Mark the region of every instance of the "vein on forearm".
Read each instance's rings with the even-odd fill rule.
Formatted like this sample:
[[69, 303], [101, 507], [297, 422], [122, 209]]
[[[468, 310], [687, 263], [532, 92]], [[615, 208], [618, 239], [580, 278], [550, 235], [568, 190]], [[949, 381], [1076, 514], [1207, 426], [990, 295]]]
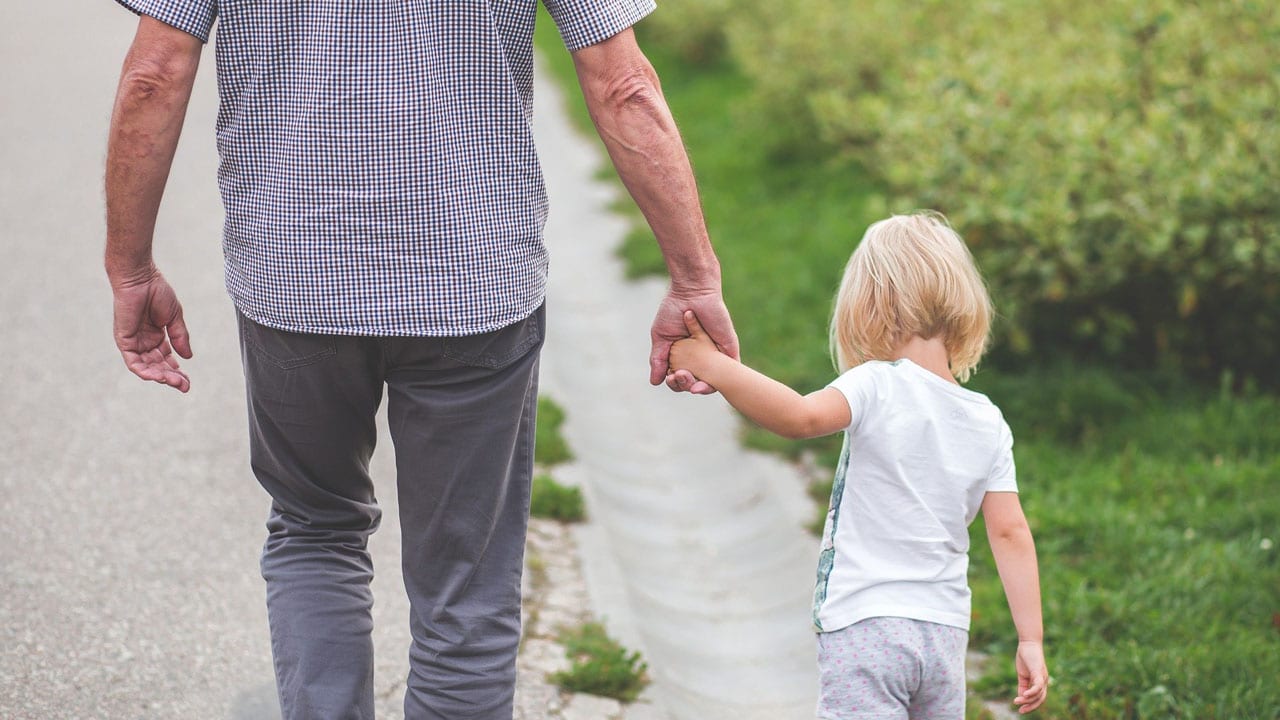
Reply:
[[664, 254], [673, 282], [693, 286], [719, 281], [719, 269], [709, 242], [692, 168], [677, 128], [663, 96], [655, 73], [647, 64], [635, 64], [606, 79], [598, 79], [589, 105], [594, 121], [624, 184], [650, 225]]

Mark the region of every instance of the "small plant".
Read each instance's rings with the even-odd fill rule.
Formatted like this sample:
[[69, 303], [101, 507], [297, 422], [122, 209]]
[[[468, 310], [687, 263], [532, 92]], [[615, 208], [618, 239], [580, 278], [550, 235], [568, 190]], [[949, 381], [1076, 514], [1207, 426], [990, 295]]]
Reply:
[[566, 647], [566, 656], [573, 660], [570, 670], [553, 673], [550, 680], [566, 690], [614, 698], [623, 702], [633, 702], [648, 683], [647, 664], [643, 662], [638, 652], [629, 651], [607, 635], [601, 623], [587, 622], [578, 627], [563, 629], [558, 639]]
[[581, 522], [585, 517], [583, 496], [579, 488], [561, 485], [548, 475], [539, 475], [533, 479], [531, 495], [530, 516], [551, 519], [567, 522]]
[[565, 418], [564, 410], [554, 402], [545, 396], [538, 397], [535, 448], [535, 462], [545, 467], [553, 466], [574, 459], [560, 431]]

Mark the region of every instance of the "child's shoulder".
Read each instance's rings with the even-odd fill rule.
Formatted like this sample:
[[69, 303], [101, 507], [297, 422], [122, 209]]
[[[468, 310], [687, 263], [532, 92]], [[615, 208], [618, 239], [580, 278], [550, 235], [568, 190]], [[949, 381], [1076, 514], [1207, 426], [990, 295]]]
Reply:
[[829, 384], [842, 389], [864, 388], [870, 393], [885, 399], [898, 398], [915, 402], [930, 398], [944, 398], [984, 407], [985, 412], [1003, 419], [1001, 411], [989, 397], [981, 392], [970, 389], [941, 377], [907, 359], [900, 359], [895, 361], [869, 360], [847, 370]]

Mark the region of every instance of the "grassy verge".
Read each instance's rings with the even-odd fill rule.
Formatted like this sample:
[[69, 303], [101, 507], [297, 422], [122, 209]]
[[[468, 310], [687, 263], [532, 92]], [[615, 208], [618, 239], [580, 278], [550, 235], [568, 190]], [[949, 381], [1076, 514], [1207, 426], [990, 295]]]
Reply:
[[[1041, 718], [1280, 718], [1280, 534], [1280, 404], [1275, 397], [1243, 391], [1227, 381], [1221, 393], [1189, 387], [1175, 378], [1126, 375], [1103, 368], [984, 368], [971, 384], [1002, 406], [1013, 428], [1024, 504], [1037, 539], [1042, 569], [1048, 652], [1056, 683]], [[820, 387], [832, 377], [824, 339], [831, 295], [845, 261], [867, 223], [885, 213], [884, 204], [862, 178], [818, 157], [772, 156], [764, 150], [771, 132], [743, 109], [751, 88], [731, 66], [692, 67], [676, 62], [650, 37], [646, 43], [697, 169], [708, 224], [723, 266], [726, 299], [736, 320], [747, 362], [805, 392]], [[980, 521], [974, 525], [971, 579], [974, 595], [972, 645], [993, 655], [992, 671], [977, 687], [990, 697], [1011, 697], [1012, 628]], [[637, 274], [662, 268], [651, 238], [637, 230], [622, 251]], [[807, 446], [830, 458], [838, 441], [833, 439], [806, 446], [749, 434], [753, 443], [791, 453]], [[554, 40], [548, 51], [553, 73], [571, 78], [567, 56]]]
[[535, 434], [535, 462], [545, 468], [564, 463], [574, 458], [560, 430], [566, 416], [562, 408], [548, 397], [540, 396], [538, 400]]
[[638, 652], [629, 651], [608, 635], [600, 623], [586, 623], [578, 627], [564, 630], [559, 637], [572, 664], [569, 670], [553, 674], [552, 681], [569, 691], [586, 693], [614, 698], [624, 702], [630, 702], [636, 699], [648, 683], [647, 664], [643, 662]]
[[535, 463], [541, 471], [532, 480], [530, 507], [530, 516], [557, 520], [563, 522], [580, 522], [585, 519], [585, 504], [580, 488], [560, 484], [552, 476], [550, 472], [554, 466], [570, 461], [574, 458], [561, 432], [561, 427], [565, 419], [565, 410], [548, 397], [539, 395], [537, 409], [537, 419], [535, 431]]
[[549, 475], [543, 474], [535, 477], [532, 481], [530, 515], [534, 517], [557, 520], [563, 522], [582, 522], [585, 518], [585, 506], [583, 496], [579, 488], [559, 484]]

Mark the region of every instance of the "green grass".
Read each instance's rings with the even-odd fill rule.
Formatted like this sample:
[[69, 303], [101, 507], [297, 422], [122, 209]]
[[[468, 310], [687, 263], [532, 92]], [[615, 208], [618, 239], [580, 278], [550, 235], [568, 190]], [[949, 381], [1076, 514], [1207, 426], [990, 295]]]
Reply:
[[[1280, 476], [1280, 461], [1236, 458], [1186, 460], [1133, 450], [1116, 454], [1031, 441], [1018, 452], [1025, 505], [1036, 536], [1041, 560], [1049, 663], [1057, 681], [1048, 717], [1128, 718], [1132, 717], [1273, 718], [1280, 714], [1280, 699], [1274, 679], [1280, 676], [1280, 637], [1275, 618], [1280, 609], [1280, 565], [1274, 545], [1280, 520], [1280, 501], [1261, 493]], [[974, 594], [973, 644], [997, 656], [1010, 656], [1015, 638], [980, 523], [975, 523], [970, 579]], [[1013, 685], [1012, 671], [988, 676], [982, 689], [1004, 697]], [[1135, 708], [1154, 702], [1148, 696], [1164, 698], [1180, 710], [1175, 714], [1133, 714]]]
[[534, 517], [558, 520], [564, 522], [580, 522], [585, 519], [585, 509], [583, 497], [579, 488], [561, 485], [550, 476], [543, 474], [534, 478], [532, 484], [530, 515]]
[[[970, 386], [988, 394], [1003, 410], [1014, 431], [1023, 502], [1037, 540], [1042, 574], [1048, 658], [1055, 681], [1048, 703], [1035, 717], [1141, 720], [1167, 718], [1280, 720], [1280, 504], [1280, 400], [1224, 378], [1222, 388], [1197, 388], [1175, 377], [1064, 365], [1056, 367], [981, 368]], [[745, 110], [752, 88], [732, 67], [682, 65], [659, 47], [660, 38], [643, 37], [696, 168], [711, 236], [723, 266], [725, 295], [738, 327], [746, 362], [804, 392], [823, 386], [833, 375], [825, 346], [830, 299], [845, 261], [867, 224], [888, 211], [867, 181], [822, 157], [771, 155], [766, 149], [774, 132]], [[980, 520], [972, 527], [973, 647], [993, 655], [989, 673], [974, 689], [1003, 701], [1013, 696], [1012, 657], [1015, 636]], [[621, 250], [635, 274], [661, 270], [660, 258], [648, 232], [637, 229]], [[747, 434], [750, 444], [791, 454], [810, 448], [833, 468], [838, 438], [798, 445], [754, 431]], [[573, 76], [563, 49], [551, 53], [553, 71], [562, 78]], [[813, 494], [825, 504], [830, 487], [819, 484]]]
[[559, 637], [572, 664], [571, 669], [552, 674], [551, 681], [567, 690], [614, 698], [624, 702], [634, 701], [648, 684], [647, 669], [638, 652], [629, 651], [608, 635], [601, 624], [590, 622], [575, 628], [564, 629]]
[[565, 418], [564, 410], [549, 398], [541, 395], [538, 399], [535, 445], [535, 462], [544, 467], [550, 467], [572, 460], [573, 456], [560, 431]]

